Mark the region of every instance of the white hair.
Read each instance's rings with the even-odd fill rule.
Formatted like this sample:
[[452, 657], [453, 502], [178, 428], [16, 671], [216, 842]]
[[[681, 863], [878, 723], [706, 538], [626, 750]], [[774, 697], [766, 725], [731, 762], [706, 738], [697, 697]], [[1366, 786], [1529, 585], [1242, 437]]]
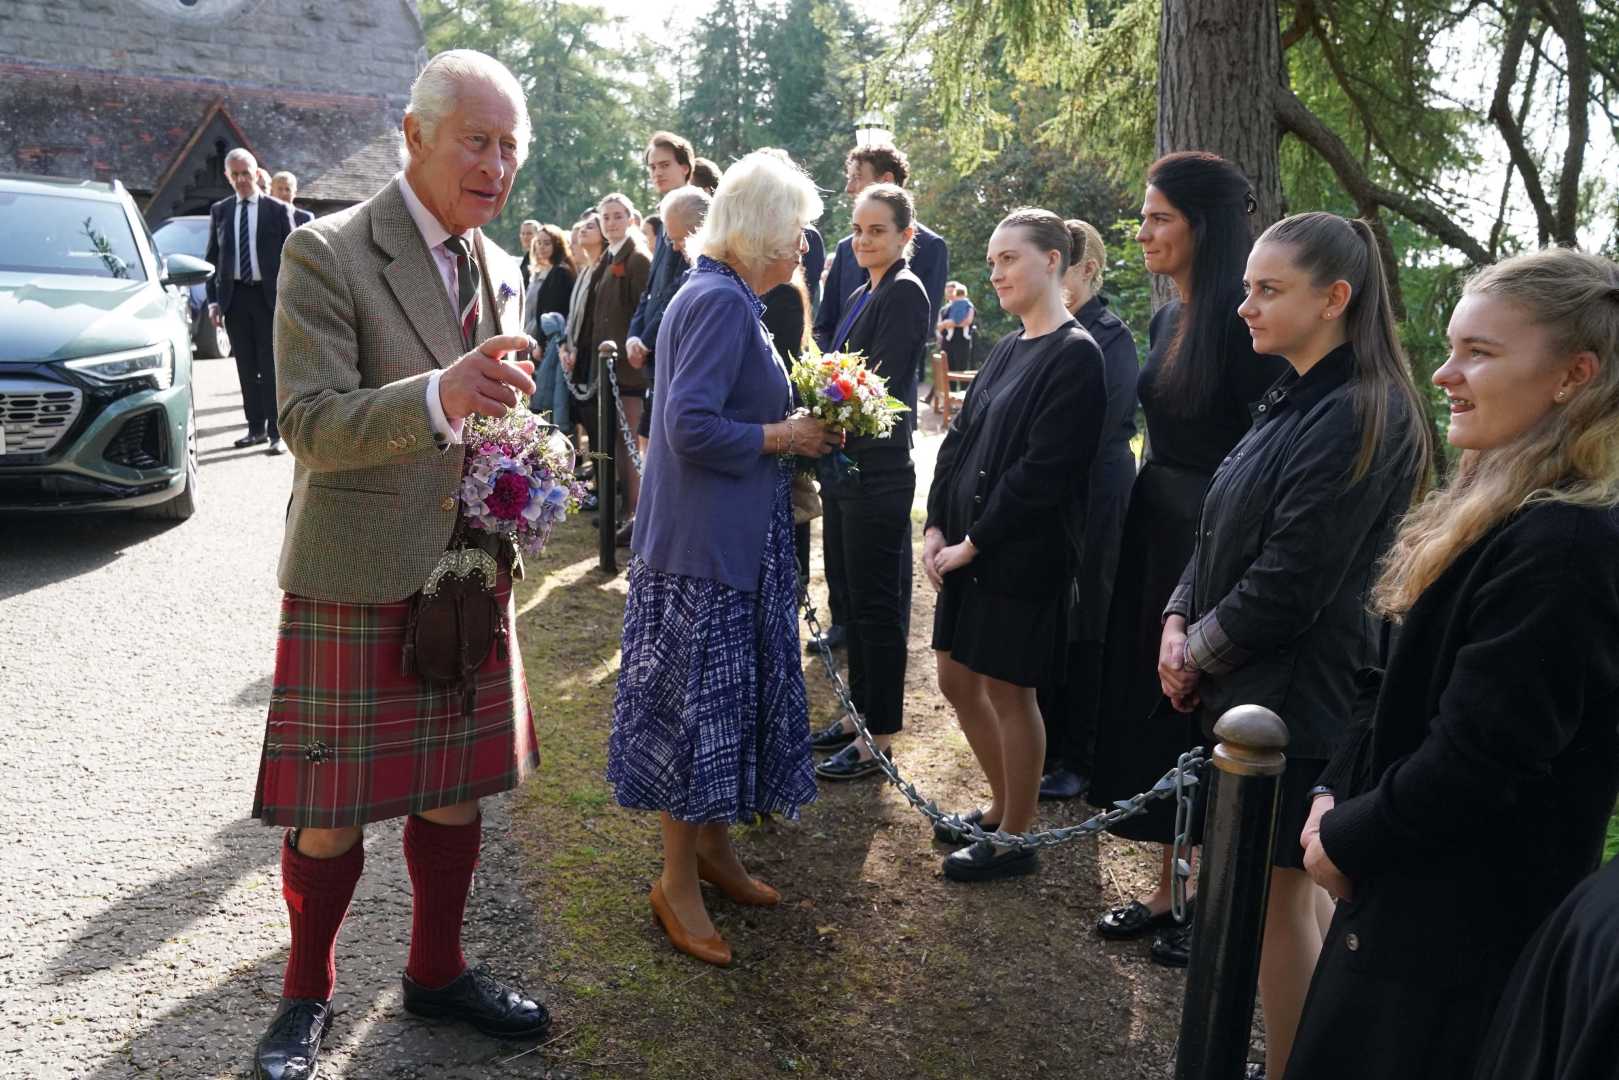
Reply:
[[[437, 127], [454, 109], [463, 86], [472, 82], [482, 82], [505, 94], [516, 107], [518, 122], [515, 132], [519, 165], [526, 158], [532, 136], [532, 129], [524, 91], [513, 73], [499, 60], [477, 50], [459, 49], [445, 51], [434, 56], [421, 71], [412, 85], [405, 115], [417, 117], [424, 143], [430, 145], [435, 141]], [[400, 158], [402, 167], [409, 164], [408, 147], [401, 137]]]
[[824, 205], [814, 182], [796, 163], [780, 151], [757, 151], [744, 156], [723, 173], [702, 230], [688, 242], [690, 251], [751, 270], [769, 261], [795, 257], [803, 240], [803, 230], [823, 213]]
[[698, 187], [687, 185], [674, 189], [664, 196], [659, 205], [657, 213], [663, 218], [666, 227], [671, 214], [677, 214], [688, 223], [696, 223], [700, 225], [705, 220], [713, 199], [707, 192]]
[[228, 152], [225, 158], [225, 167], [228, 172], [230, 163], [234, 160], [250, 162], [255, 169], [259, 168], [256, 158], [251, 151], [243, 147], [237, 147]]

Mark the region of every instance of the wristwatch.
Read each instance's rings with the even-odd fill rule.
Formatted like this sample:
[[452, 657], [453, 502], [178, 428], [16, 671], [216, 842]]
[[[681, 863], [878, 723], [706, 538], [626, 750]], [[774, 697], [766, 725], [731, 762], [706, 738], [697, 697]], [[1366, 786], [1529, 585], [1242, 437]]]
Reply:
[[1336, 791], [1332, 787], [1324, 785], [1317, 785], [1308, 792], [1309, 803], [1313, 803], [1316, 798], [1322, 796], [1330, 796], [1336, 798]]

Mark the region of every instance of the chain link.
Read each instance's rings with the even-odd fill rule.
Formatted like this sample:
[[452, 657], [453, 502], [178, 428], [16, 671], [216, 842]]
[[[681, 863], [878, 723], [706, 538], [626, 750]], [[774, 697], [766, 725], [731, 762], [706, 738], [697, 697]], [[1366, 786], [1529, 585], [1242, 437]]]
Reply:
[[638, 446], [637, 436], [627, 420], [614, 368], [613, 361], [616, 357], [616, 352], [598, 356], [598, 368], [606, 372], [611, 389], [613, 400], [623, 439], [627, 449], [629, 458], [638, 476], [644, 475], [644, 462]]
[[[1206, 759], [1201, 745], [1180, 755], [1175, 766], [1146, 791], [1115, 803], [1113, 808], [1074, 825], [1030, 833], [984, 832], [978, 825], [940, 810], [934, 801], [925, 799], [910, 782], [905, 781], [888, 757], [880, 751], [852, 699], [819, 626], [818, 617], [806, 589], [801, 587], [800, 601], [813, 642], [846, 717], [853, 724], [858, 738], [872, 755], [889, 783], [932, 824], [945, 826], [972, 842], [989, 841], [1004, 847], [1023, 849], [1054, 846], [1081, 836], [1096, 833], [1144, 812], [1148, 802], [1169, 798], [1177, 799], [1176, 859], [1189, 841], [1193, 786], [1198, 783], [1198, 773]], [[1177, 905], [1177, 918], [1184, 918], [1184, 879], [1177, 874], [1172, 881], [1172, 902]]]

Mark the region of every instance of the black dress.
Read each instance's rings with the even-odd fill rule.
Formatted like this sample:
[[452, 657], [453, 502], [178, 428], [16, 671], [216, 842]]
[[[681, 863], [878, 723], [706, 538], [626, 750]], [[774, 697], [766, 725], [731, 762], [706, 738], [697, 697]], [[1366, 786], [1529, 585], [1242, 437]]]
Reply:
[[1398, 631], [1371, 723], [1334, 757], [1321, 781], [1341, 794], [1320, 825], [1322, 848], [1353, 884], [1352, 898], [1339, 903], [1311, 983], [1286, 1076], [1290, 1080], [1471, 1080], [1485, 1032], [1516, 960], [1533, 933], [1597, 864], [1619, 781], [1619, 511], [1541, 502], [1520, 511], [1468, 548], [1421, 595]]
[[1107, 402], [1098, 454], [1091, 468], [1083, 520], [1075, 524], [1074, 535], [1084, 535], [1083, 550], [1075, 573], [1073, 609], [1068, 622], [1068, 651], [1060, 683], [1041, 687], [1038, 701], [1047, 736], [1045, 772], [1064, 768], [1086, 777], [1092, 772], [1096, 718], [1099, 706], [1108, 610], [1118, 566], [1124, 519], [1137, 469], [1132, 442], [1136, 432], [1137, 381], [1140, 371], [1137, 347], [1129, 329], [1109, 308], [1105, 296], [1095, 295], [1075, 312], [1075, 317], [1102, 349]]
[[940, 448], [928, 500], [928, 526], [939, 528], [951, 546], [970, 534], [979, 553], [971, 563], [945, 576], [936, 607], [932, 647], [979, 674], [1019, 686], [1038, 687], [1058, 676], [1065, 653], [1069, 586], [1080, 538], [1071, 534], [1086, 499], [1091, 464], [1097, 454], [1106, 402], [1101, 350], [1076, 321], [1027, 341], [1014, 331], [997, 343], [970, 389]]
[[[1175, 299], [1156, 312], [1151, 324], [1149, 354], [1137, 386], [1147, 428], [1146, 454], [1132, 490], [1110, 608], [1090, 801], [1100, 808], [1149, 788], [1176, 762], [1177, 756], [1203, 741], [1194, 718], [1174, 712], [1162, 694], [1156, 670], [1163, 610], [1193, 554], [1199, 509], [1212, 474], [1252, 423], [1248, 409], [1289, 367], [1283, 358], [1255, 355], [1246, 326], [1233, 312], [1221, 359], [1225, 375], [1217, 398], [1186, 416], [1172, 409], [1155, 386], [1180, 316], [1181, 303]], [[1174, 803], [1163, 799], [1149, 804], [1147, 812], [1117, 825], [1111, 831], [1126, 838], [1167, 843], [1173, 839]]]

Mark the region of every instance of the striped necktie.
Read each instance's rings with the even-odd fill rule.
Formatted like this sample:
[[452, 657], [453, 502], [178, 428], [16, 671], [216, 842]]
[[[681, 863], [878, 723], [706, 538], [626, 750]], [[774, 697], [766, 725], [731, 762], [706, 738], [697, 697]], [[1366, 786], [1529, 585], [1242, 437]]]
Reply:
[[252, 250], [249, 221], [249, 200], [239, 200], [239, 221], [237, 242], [239, 267], [238, 268], [238, 280], [249, 282], [253, 281], [252, 260]]
[[444, 242], [444, 247], [456, 257], [458, 289], [458, 310], [464, 348], [469, 350], [474, 347], [480, 315], [479, 299], [481, 282], [477, 262], [473, 260], [465, 238], [451, 235]]

